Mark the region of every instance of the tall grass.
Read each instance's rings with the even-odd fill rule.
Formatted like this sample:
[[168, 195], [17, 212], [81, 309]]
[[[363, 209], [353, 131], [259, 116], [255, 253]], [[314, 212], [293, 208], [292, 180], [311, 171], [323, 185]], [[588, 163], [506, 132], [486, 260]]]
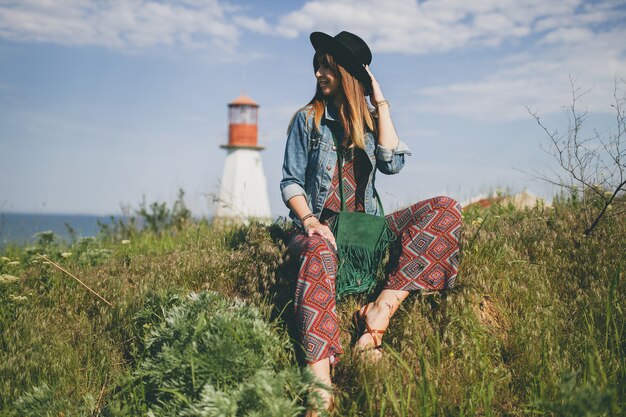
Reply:
[[[589, 236], [582, 236], [582, 214], [575, 204], [564, 199], [551, 208], [516, 211], [509, 207], [464, 210], [463, 249], [458, 286], [442, 294], [412, 294], [403, 304], [384, 337], [384, 359], [373, 366], [346, 352], [333, 374], [339, 416], [381, 416], [622, 415], [626, 412], [626, 316], [626, 223], [623, 218], [609, 218]], [[294, 281], [294, 263], [284, 255], [285, 225], [220, 226], [178, 217], [174, 228], [166, 225], [143, 230], [136, 227], [115, 227], [105, 230], [100, 238], [78, 241], [68, 247], [51, 236], [43, 236], [32, 248], [6, 247], [0, 266], [0, 414], [63, 415], [102, 415], [119, 406], [119, 394], [137, 364], [137, 358], [145, 348], [145, 328], [165, 316], [168, 306], [162, 301], [194, 291], [213, 290], [227, 297], [240, 297], [259, 308], [266, 320], [277, 323], [287, 335], [292, 334], [291, 303]], [[362, 295], [343, 299], [338, 308], [342, 326], [342, 340], [348, 353], [352, 329], [349, 317], [369, 297]], [[40, 252], [63, 265], [114, 304], [111, 309], [73, 281], [34, 255]], [[143, 401], [139, 395], [126, 397], [128, 401]]]

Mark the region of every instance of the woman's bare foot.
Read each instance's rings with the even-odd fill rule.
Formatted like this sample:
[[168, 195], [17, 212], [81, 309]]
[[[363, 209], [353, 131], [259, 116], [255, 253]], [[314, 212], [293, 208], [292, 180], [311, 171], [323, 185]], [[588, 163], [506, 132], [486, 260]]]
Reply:
[[390, 320], [389, 309], [379, 305], [375, 301], [362, 307], [359, 312], [361, 319], [365, 324], [364, 329], [361, 329], [362, 333], [356, 343], [356, 350], [368, 359], [376, 361], [382, 357], [382, 353], [379, 348], [382, 344], [382, 337], [384, 332], [387, 328]]
[[368, 304], [360, 309], [360, 316], [367, 325], [370, 331], [364, 331], [357, 341], [356, 346], [357, 350], [363, 352], [367, 352], [367, 358], [374, 360], [379, 360], [382, 356], [382, 352], [375, 347], [382, 345], [382, 335], [389, 325], [390, 319], [397, 310], [402, 302], [408, 295], [408, 291], [383, 290], [375, 301]]
[[334, 401], [331, 392], [328, 390], [319, 388], [314, 391], [319, 395], [321, 400], [322, 404], [317, 408], [307, 410], [305, 417], [320, 417], [322, 410], [327, 412], [332, 411], [334, 405]]

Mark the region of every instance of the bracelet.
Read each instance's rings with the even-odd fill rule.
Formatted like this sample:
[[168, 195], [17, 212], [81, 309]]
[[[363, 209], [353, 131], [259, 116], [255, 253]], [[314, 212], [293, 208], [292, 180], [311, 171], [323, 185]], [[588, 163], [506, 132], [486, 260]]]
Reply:
[[306, 215], [300, 220], [303, 225], [305, 223], [303, 222], [307, 219], [311, 217], [314, 217], [314, 215], [312, 212]]
[[387, 105], [390, 109], [390, 104], [388, 100], [384, 99], [376, 102], [376, 107], [378, 108], [382, 105]]

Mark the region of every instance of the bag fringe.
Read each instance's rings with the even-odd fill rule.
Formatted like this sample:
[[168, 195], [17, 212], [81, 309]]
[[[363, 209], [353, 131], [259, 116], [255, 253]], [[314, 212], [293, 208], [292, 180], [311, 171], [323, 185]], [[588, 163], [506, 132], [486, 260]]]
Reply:
[[388, 226], [385, 226], [382, 234], [374, 249], [362, 246], [356, 241], [354, 245], [350, 244], [344, 244], [339, 248], [338, 253], [339, 262], [336, 283], [336, 296], [338, 300], [347, 295], [365, 292], [370, 293], [378, 283], [378, 277], [379, 267], [389, 243], [395, 240], [395, 235]]

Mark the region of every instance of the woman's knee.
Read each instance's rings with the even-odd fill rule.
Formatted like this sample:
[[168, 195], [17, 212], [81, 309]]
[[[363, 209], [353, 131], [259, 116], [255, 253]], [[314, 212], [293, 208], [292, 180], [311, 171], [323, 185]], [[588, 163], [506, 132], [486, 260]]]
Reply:
[[302, 249], [302, 253], [314, 253], [319, 251], [323, 251], [330, 250], [330, 247], [328, 241], [322, 237], [318, 235], [314, 235], [307, 238], [303, 244]]
[[461, 217], [461, 206], [458, 201], [450, 197], [446, 196], [438, 196], [431, 199], [435, 207], [439, 207], [449, 209], [452, 214], [456, 216], [460, 219]]

